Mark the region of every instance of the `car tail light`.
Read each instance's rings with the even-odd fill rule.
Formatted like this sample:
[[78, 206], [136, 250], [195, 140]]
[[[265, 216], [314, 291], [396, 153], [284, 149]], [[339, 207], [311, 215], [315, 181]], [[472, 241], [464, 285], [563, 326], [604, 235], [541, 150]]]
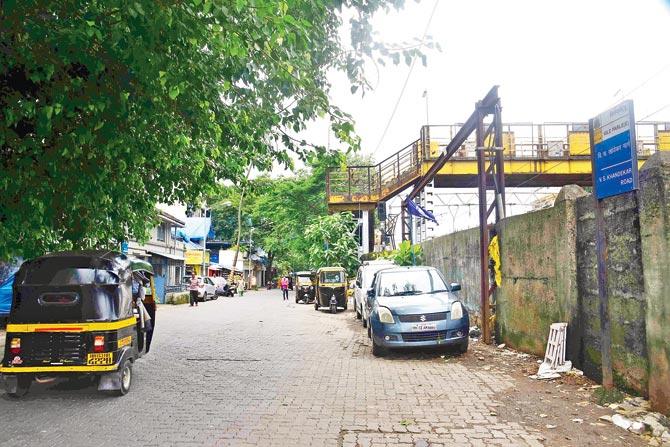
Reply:
[[95, 353], [104, 352], [105, 338], [104, 336], [95, 336], [94, 339], [93, 350]]
[[21, 339], [16, 337], [17, 338], [12, 338], [10, 342], [10, 351], [9, 349], [10, 354], [15, 355], [19, 355], [21, 352]]

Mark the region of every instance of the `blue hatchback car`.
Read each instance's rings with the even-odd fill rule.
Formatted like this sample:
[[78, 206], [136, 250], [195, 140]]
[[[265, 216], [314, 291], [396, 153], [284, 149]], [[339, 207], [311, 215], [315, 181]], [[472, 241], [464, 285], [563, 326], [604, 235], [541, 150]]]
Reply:
[[454, 292], [460, 290], [460, 285], [455, 283], [448, 285], [439, 271], [432, 267], [420, 266], [396, 267], [381, 270], [376, 274], [371, 287], [368, 291], [368, 335], [372, 338], [374, 356], [382, 356], [391, 348], [404, 348], [434, 346], [452, 347], [463, 353], [468, 350], [469, 330], [469, 316], [465, 307], [458, 299]]

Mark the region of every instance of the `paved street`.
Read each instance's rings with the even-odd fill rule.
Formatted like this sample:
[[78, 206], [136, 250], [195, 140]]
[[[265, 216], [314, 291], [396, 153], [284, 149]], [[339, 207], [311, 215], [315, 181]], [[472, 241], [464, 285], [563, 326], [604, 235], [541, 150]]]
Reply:
[[135, 365], [135, 382], [129, 395], [121, 398], [106, 397], [85, 384], [35, 385], [22, 401], [14, 401], [0, 393], [0, 446], [46, 445], [110, 445], [180, 445], [343, 446], [542, 445], [548, 442], [539, 430], [511, 420], [496, 396], [512, 387], [516, 379], [497, 369], [476, 367], [472, 351], [463, 358], [442, 359], [438, 352], [395, 355], [382, 359], [373, 358], [366, 333], [350, 311], [336, 315], [315, 312], [311, 306], [282, 302], [278, 291], [263, 291], [201, 304], [197, 309], [186, 306], [162, 306], [159, 311], [154, 350]]

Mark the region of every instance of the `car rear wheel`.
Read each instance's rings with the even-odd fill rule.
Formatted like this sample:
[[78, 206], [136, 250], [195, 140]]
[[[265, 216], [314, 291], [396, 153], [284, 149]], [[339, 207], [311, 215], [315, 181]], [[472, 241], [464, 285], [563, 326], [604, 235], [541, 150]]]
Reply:
[[202, 300], [202, 302], [206, 302], [208, 297], [208, 295], [206, 291], [203, 295]]
[[359, 321], [362, 317], [362, 315], [357, 306], [355, 306], [356, 310], [355, 313], [356, 319], [359, 319]]
[[318, 311], [319, 309], [318, 303], [319, 302], [315, 301], [314, 306], [315, 311]]

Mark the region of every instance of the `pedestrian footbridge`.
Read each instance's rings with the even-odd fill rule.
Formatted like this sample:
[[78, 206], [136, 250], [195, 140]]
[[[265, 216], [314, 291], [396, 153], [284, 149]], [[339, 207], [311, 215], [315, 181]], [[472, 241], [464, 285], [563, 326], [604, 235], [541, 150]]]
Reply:
[[[504, 174], [506, 187], [545, 187], [572, 184], [590, 186], [592, 182], [588, 123], [503, 123]], [[350, 166], [330, 170], [327, 175], [327, 199], [330, 212], [374, 209], [378, 202], [388, 200], [416, 182], [427, 172], [460, 128], [462, 124], [424, 126], [418, 139], [376, 165], [364, 166]], [[477, 187], [477, 164], [475, 139], [465, 141], [458, 151], [444, 165], [433, 179], [434, 187], [465, 188]], [[670, 150], [670, 122], [638, 122], [636, 126], [637, 152], [640, 167], [649, 156], [657, 151]]]

